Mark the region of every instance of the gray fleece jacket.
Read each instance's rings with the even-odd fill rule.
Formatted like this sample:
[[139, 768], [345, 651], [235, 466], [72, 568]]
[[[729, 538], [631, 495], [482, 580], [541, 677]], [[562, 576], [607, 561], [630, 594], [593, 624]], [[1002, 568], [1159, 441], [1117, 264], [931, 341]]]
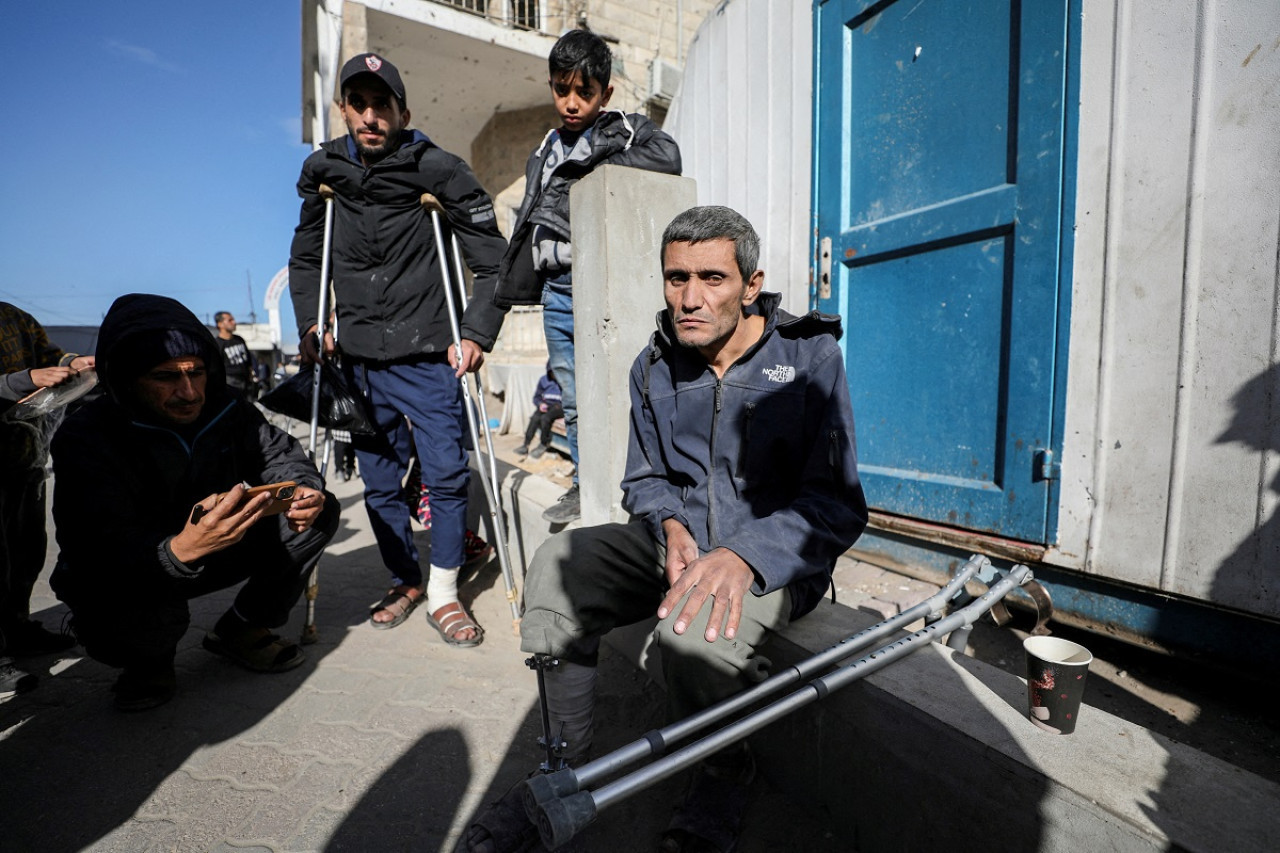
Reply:
[[867, 509], [857, 470], [854, 423], [839, 341], [840, 318], [814, 312], [798, 318], [779, 309], [780, 295], [766, 292], [756, 302], [767, 322], [762, 338], [719, 378], [697, 351], [678, 346], [667, 311], [658, 314], [659, 327], [647, 349], [634, 362], [630, 376], [632, 415], [623, 504], [628, 511], [644, 520], [659, 543], [664, 541], [661, 522], [675, 517], [691, 532], [702, 554], [720, 546], [732, 550], [750, 565], [755, 575], [753, 594], [764, 595], [787, 586], [793, 594], [793, 620], [813, 609], [829, 585], [836, 558], [853, 545], [866, 525]]

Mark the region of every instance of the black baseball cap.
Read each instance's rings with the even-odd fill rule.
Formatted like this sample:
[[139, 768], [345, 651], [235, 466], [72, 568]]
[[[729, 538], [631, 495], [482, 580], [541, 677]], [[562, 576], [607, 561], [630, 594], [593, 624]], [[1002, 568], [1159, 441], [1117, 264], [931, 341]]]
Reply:
[[349, 81], [353, 78], [362, 74], [373, 74], [382, 80], [402, 103], [406, 101], [405, 90], [398, 69], [388, 60], [374, 53], [363, 53], [353, 57], [344, 64], [340, 77], [339, 93], [344, 91]]

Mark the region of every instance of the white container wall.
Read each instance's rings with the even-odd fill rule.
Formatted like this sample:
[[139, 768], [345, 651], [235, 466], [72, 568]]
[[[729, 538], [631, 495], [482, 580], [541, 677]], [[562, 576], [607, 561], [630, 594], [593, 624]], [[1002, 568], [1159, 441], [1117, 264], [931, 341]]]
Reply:
[[[1122, 3], [1082, 0], [1074, 27], [1080, 38], [1075, 224], [1067, 390], [1057, 535], [1044, 556], [1047, 563], [1258, 614], [1280, 618], [1280, 145], [1280, 4], [1273, 0], [1225, 0], [1179, 4], [1148, 0]], [[728, 204], [751, 218], [764, 238], [767, 283], [785, 293], [788, 309], [804, 310], [808, 303], [812, 29], [809, 3], [731, 0], [707, 17], [690, 49], [683, 84], [668, 124], [685, 154], [686, 174], [699, 181], [699, 202]]]
[[807, 2], [771, 2], [767, 0], [730, 0], [713, 9], [701, 25], [687, 55], [682, 83], [663, 127], [680, 143], [685, 175], [697, 181], [698, 205], [726, 205], [750, 219], [762, 239], [761, 265], [765, 272], [765, 289], [784, 293], [783, 307], [797, 314], [808, 310], [811, 242], [810, 207], [812, 16]]
[[1280, 440], [1280, 384], [1277, 372], [1278, 241], [1280, 237], [1280, 3], [1262, 0], [1170, 4], [1153, 0], [1120, 4], [1085, 1], [1082, 30], [1080, 130], [1068, 403], [1058, 552], [1049, 559], [1096, 574], [1262, 614], [1280, 617], [1280, 518], [1276, 518]]

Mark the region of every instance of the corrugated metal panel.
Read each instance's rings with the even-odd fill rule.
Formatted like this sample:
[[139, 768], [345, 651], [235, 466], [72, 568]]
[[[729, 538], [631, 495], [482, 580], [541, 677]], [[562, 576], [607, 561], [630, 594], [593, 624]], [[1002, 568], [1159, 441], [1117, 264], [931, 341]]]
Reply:
[[1121, 4], [1085, 3], [1082, 61], [1079, 185], [1063, 507], [1060, 522], [1062, 562], [1100, 575], [1271, 616], [1280, 616], [1280, 517], [1276, 516], [1280, 444], [1280, 375], [1277, 371], [1280, 289], [1280, 6], [1272, 0], [1228, 0], [1179, 6], [1155, 2]]
[[810, 197], [812, 38], [811, 8], [807, 2], [776, 2], [772, 0], [729, 0], [716, 8], [703, 22], [689, 50], [681, 85], [664, 126], [680, 143], [686, 175], [697, 180], [699, 204], [723, 204], [740, 212], [754, 224], [762, 239], [762, 265], [766, 275], [766, 288], [783, 292], [787, 310], [803, 313], [809, 306]]

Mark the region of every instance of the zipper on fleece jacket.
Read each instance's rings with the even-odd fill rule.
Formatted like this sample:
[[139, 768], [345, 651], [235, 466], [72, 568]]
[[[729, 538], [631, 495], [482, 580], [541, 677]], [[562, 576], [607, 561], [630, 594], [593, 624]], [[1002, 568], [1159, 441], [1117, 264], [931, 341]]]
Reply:
[[714, 521], [715, 517], [715, 470], [717, 426], [722, 404], [723, 378], [717, 376], [714, 395], [713, 418], [710, 432], [709, 465], [710, 474], [708, 478], [708, 508], [707, 517], [708, 539], [710, 550], [719, 547]]

